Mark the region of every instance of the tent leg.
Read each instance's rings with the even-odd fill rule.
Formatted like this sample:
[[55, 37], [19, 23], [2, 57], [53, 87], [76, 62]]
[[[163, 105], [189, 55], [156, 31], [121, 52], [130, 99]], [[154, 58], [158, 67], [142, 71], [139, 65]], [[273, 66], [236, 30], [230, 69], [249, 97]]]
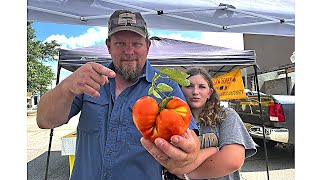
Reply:
[[261, 98], [259, 90], [259, 87], [257, 73], [257, 67], [258, 66], [254, 65], [255, 79], [255, 87], [257, 91], [258, 95], [259, 106], [260, 112], [261, 125], [263, 129], [263, 137], [264, 147], [266, 163], [267, 175], [267, 179], [269, 180], [269, 172], [268, 159], [266, 143], [265, 133], [265, 129], [263, 117], [262, 111]]
[[48, 175], [49, 163], [51, 148], [53, 133], [53, 129], [51, 129], [50, 132], [50, 137], [48, 151], [47, 160], [46, 165], [45, 180], [47, 180]]
[[[50, 157], [51, 147], [53, 135], [53, 130], [55, 129], [51, 129], [50, 132], [50, 137], [49, 142], [48, 153], [47, 158], [46, 165], [45, 180], [47, 180], [48, 176], [49, 165]], [[60, 63], [60, 62], [59, 60], [58, 63], [57, 71], [56, 86], [59, 83], [60, 73], [61, 68]], [[60, 53], [59, 55], [59, 59], [60, 61]]]

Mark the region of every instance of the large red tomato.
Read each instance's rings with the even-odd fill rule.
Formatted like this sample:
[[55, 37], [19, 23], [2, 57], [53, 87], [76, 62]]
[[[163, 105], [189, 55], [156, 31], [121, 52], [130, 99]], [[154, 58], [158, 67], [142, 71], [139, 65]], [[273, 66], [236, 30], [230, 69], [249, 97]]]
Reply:
[[153, 141], [158, 137], [165, 138], [163, 139], [169, 140], [172, 135], [180, 135], [184, 133], [188, 127], [191, 120], [191, 112], [188, 104], [184, 101], [177, 97], [168, 97], [161, 101], [159, 105], [155, 99], [149, 96], [144, 96], [138, 100], [134, 105], [132, 115], [133, 113], [133, 119], [136, 126], [141, 133], [144, 137]]

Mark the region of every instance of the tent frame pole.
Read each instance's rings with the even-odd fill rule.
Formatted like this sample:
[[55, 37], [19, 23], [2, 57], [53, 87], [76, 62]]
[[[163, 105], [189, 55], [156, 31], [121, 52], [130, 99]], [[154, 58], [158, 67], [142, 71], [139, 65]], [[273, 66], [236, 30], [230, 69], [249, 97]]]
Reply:
[[265, 151], [266, 168], [267, 172], [267, 179], [269, 180], [269, 172], [268, 157], [266, 144], [265, 129], [263, 115], [261, 102], [261, 98], [259, 88], [257, 72], [257, 67], [258, 66], [254, 65], [255, 79], [255, 86], [258, 96], [258, 100], [260, 112], [260, 116], [261, 124], [263, 132], [264, 151]]
[[47, 158], [46, 164], [45, 179], [46, 180], [48, 179], [48, 175], [49, 165], [50, 155], [52, 142], [53, 134], [53, 130], [55, 129], [51, 129], [50, 131], [50, 135], [49, 144]]
[[[54, 129], [51, 129], [50, 132], [50, 136], [49, 140], [48, 151], [46, 164], [45, 179], [43, 180], [47, 180], [48, 178], [49, 165], [50, 157], [51, 148], [53, 136]], [[57, 72], [56, 85], [60, 84], [59, 83], [60, 75], [60, 71], [62, 67], [60, 64], [60, 52], [59, 54], [59, 59], [58, 63]]]

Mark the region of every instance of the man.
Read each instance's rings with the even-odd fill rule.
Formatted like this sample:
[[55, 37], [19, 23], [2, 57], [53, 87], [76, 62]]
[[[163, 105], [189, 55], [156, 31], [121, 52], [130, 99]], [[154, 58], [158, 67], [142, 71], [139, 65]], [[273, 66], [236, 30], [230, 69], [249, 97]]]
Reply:
[[[49, 92], [43, 95], [38, 105], [37, 120], [39, 128], [54, 128], [67, 123], [70, 118], [81, 111], [77, 132], [76, 156], [71, 177], [72, 180], [121, 179], [137, 179], [155, 180], [162, 179], [161, 174], [163, 166], [168, 169], [185, 166], [193, 162], [197, 157], [200, 147], [197, 135], [189, 129], [182, 136], [174, 135], [169, 142], [159, 138], [153, 143], [143, 138], [133, 123], [132, 114], [132, 108], [137, 99], [148, 94], [148, 90], [151, 85], [152, 78], [157, 70], [146, 60], [150, 45], [146, 24], [141, 14], [119, 9], [111, 15], [108, 26], [109, 30], [106, 43], [113, 62], [107, 66], [91, 62], [82, 66]], [[169, 96], [177, 96], [185, 100], [178, 84], [170, 80], [162, 80], [173, 87], [174, 91], [165, 94]], [[194, 119], [188, 128], [196, 130]]]

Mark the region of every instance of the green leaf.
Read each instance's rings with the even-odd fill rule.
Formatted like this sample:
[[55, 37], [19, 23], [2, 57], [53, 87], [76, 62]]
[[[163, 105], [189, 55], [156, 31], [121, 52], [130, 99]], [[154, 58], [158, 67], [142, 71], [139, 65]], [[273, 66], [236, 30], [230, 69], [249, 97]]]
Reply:
[[185, 79], [189, 77], [189, 75], [181, 71], [174, 68], [165, 68], [160, 71], [161, 74], [165, 74], [169, 76], [171, 79], [171, 77], [175, 77]]
[[172, 77], [174, 78], [169, 78], [171, 79], [178, 83], [179, 85], [184, 86], [189, 86], [190, 85], [190, 81], [188, 79], [184, 79], [178, 78]]
[[156, 81], [160, 76], [160, 74], [157, 74], [156, 71], [154, 76], [153, 77], [152, 82], [154, 85]]
[[157, 98], [162, 99], [160, 95], [155, 91], [153, 91], [152, 94]]
[[154, 94], [152, 93], [155, 91], [153, 86], [151, 86], [148, 91], [148, 95]]
[[190, 83], [188, 79], [186, 79], [190, 76], [189, 75], [181, 71], [174, 68], [165, 68], [160, 71], [161, 75], [162, 74], [168, 75], [170, 79], [176, 82], [180, 85], [182, 86], [186, 86], [190, 85]]
[[157, 85], [157, 89], [161, 92], [169, 92], [173, 91], [173, 88], [170, 86], [164, 83], [160, 83]]
[[158, 98], [161, 99], [163, 99], [161, 97], [156, 91], [153, 86], [151, 86], [148, 91], [148, 95], [153, 95]]

